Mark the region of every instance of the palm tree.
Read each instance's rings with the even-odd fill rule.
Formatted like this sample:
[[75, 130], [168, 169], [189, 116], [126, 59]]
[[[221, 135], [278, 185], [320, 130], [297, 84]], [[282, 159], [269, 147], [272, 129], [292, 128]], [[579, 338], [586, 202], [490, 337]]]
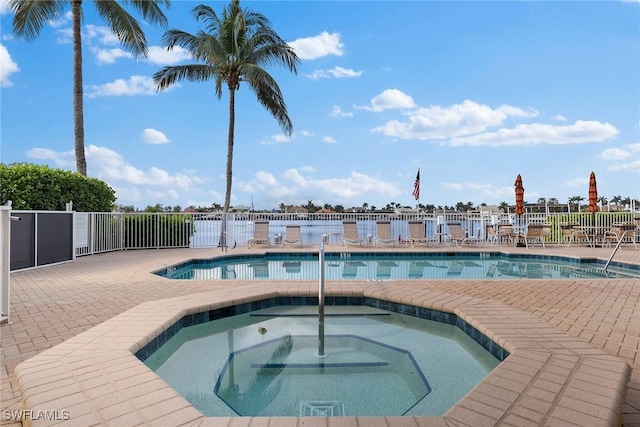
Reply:
[[[73, 50], [73, 105], [74, 127], [74, 146], [77, 172], [86, 176], [87, 172], [84, 144], [83, 85], [82, 62], [81, 24], [82, 12], [82, 0], [52, 1], [8, 0], [8, 5], [14, 11], [13, 26], [13, 31], [16, 36], [31, 41], [37, 38], [41, 29], [48, 23], [59, 19], [70, 4], [72, 16]], [[124, 47], [137, 56], [146, 57], [148, 50], [145, 36], [137, 21], [115, 0], [94, 0], [93, 2], [100, 17], [108, 25]], [[167, 20], [159, 5], [170, 7], [171, 0], [133, 0], [125, 2], [141, 13], [145, 20], [166, 27]]]
[[204, 63], [164, 67], [153, 76], [157, 90], [163, 90], [184, 79], [197, 82], [214, 80], [216, 96], [221, 99], [224, 85], [229, 89], [229, 119], [224, 212], [228, 211], [231, 196], [233, 151], [235, 122], [235, 95], [242, 82], [246, 82], [261, 104], [272, 114], [286, 134], [291, 135], [293, 128], [281, 91], [275, 80], [262, 66], [274, 64], [282, 64], [296, 75], [299, 59], [293, 49], [273, 31], [266, 17], [249, 9], [242, 9], [239, 4], [239, 0], [233, 0], [223, 10], [220, 18], [211, 7], [204, 5], [196, 6], [193, 10], [196, 19], [204, 24], [206, 31], [200, 31], [194, 35], [173, 28], [164, 34], [163, 41], [169, 50], [177, 46], [184, 48], [189, 51], [193, 58]]

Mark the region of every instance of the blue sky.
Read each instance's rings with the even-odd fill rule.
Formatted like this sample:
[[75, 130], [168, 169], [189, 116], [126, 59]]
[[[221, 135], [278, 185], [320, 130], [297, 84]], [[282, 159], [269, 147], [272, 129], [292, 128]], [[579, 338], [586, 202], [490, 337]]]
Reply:
[[[277, 33], [295, 49], [301, 60], [297, 76], [281, 68], [268, 68], [281, 87], [295, 131], [287, 138], [246, 85], [240, 88], [237, 99], [232, 205], [254, 205], [256, 209], [275, 209], [280, 203], [359, 206], [364, 202], [380, 208], [390, 202], [415, 206], [412, 192], [416, 171], [421, 170], [421, 204], [454, 205], [458, 202], [497, 204], [514, 200], [513, 184], [517, 174], [522, 174], [526, 201], [588, 195], [589, 172], [596, 172], [600, 195], [640, 198], [640, 1], [561, 2], [366, 1], [247, 1], [240, 4], [266, 15]], [[124, 50], [96, 15], [91, 1], [85, 1], [83, 29], [85, 109], [85, 144], [89, 175], [106, 181], [116, 191], [117, 203], [142, 208], [148, 205], [208, 206], [224, 202], [228, 115], [228, 92], [218, 101], [212, 83], [183, 83], [169, 91], [155, 92], [151, 76], [165, 65], [194, 63], [184, 51], [167, 52], [161, 43], [163, 29], [143, 23], [151, 53], [147, 60], [137, 60]], [[35, 162], [74, 171], [72, 101], [72, 56], [70, 16], [66, 15], [46, 27], [32, 43], [12, 37], [10, 9], [0, 0], [1, 162]], [[190, 9], [205, 2], [220, 13], [227, 2], [175, 1], [166, 13], [171, 27], [194, 33], [199, 29]]]

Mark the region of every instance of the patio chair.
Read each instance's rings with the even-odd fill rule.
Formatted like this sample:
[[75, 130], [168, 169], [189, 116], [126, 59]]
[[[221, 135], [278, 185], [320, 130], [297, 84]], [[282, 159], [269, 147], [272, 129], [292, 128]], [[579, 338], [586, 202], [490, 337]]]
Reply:
[[382, 244], [390, 244], [395, 247], [397, 245], [397, 241], [392, 235], [391, 229], [391, 225], [390, 221], [376, 221], [376, 229], [375, 244], [377, 248]]
[[363, 239], [359, 237], [357, 229], [357, 225], [356, 221], [350, 220], [343, 220], [343, 243], [346, 248], [350, 244], [357, 244], [361, 246], [363, 245]]
[[464, 243], [476, 243], [480, 240], [474, 236], [468, 236], [466, 231], [460, 223], [451, 223], [447, 225], [448, 231], [447, 239], [452, 242], [461, 247], [464, 246]]
[[609, 230], [605, 231], [603, 237], [603, 246], [606, 246], [610, 247], [612, 243], [619, 244], [617, 243], [628, 242], [633, 243], [635, 249], [637, 250], [637, 245], [635, 239], [636, 228], [633, 223], [623, 224], [616, 224], [614, 223]]
[[248, 245], [250, 249], [254, 245], [261, 244], [265, 244], [270, 247], [269, 228], [269, 221], [255, 221], [254, 224], [253, 237], [248, 240]]
[[285, 227], [285, 236], [282, 238], [281, 245], [283, 247], [287, 244], [297, 244], [301, 247], [302, 246], [301, 239], [301, 229], [300, 225], [296, 225], [292, 224]]
[[514, 230], [512, 225], [500, 225], [498, 229], [498, 234], [497, 232], [498, 239], [496, 239], [500, 242], [502, 242], [506, 241], [510, 244], [514, 244], [515, 240], [514, 237]]
[[588, 234], [584, 229], [580, 228], [578, 223], [562, 223], [560, 224], [562, 235], [562, 241], [566, 243], [568, 248], [573, 242], [586, 242], [590, 246], [592, 246], [591, 240]]
[[496, 228], [492, 225], [488, 225], [486, 231], [486, 236], [487, 234], [486, 240], [486, 244], [489, 245], [493, 245], [499, 242], [497, 231], [496, 233]]
[[532, 244], [539, 243], [544, 249], [545, 247], [543, 232], [543, 225], [529, 225], [526, 231], [522, 237], [525, 241], [525, 245], [528, 249], [530, 243]]
[[428, 246], [432, 243], [436, 244], [437, 240], [436, 238], [430, 238], [426, 236], [426, 229], [424, 221], [408, 221], [409, 229], [409, 241], [412, 247], [415, 247], [421, 244]]

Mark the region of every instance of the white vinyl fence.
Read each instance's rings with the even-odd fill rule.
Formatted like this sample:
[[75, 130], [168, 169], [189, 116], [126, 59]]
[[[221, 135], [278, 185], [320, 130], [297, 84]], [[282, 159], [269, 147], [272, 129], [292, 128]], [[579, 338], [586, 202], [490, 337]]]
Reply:
[[233, 247], [247, 245], [248, 240], [253, 236], [253, 223], [258, 220], [268, 220], [271, 243], [277, 242], [284, 234], [286, 225], [296, 224], [301, 226], [301, 236], [303, 245], [319, 245], [323, 235], [336, 236], [342, 234], [342, 220], [356, 220], [359, 234], [365, 240], [372, 240], [376, 232], [376, 220], [387, 220], [391, 222], [393, 235], [402, 240], [408, 238], [408, 221], [417, 219], [425, 222], [427, 236], [434, 236], [438, 233], [446, 233], [446, 223], [459, 222], [468, 233], [482, 240], [486, 239], [487, 225], [514, 224], [525, 227], [529, 224], [550, 224], [552, 231], [547, 243], [563, 243], [561, 224], [571, 223], [581, 226], [596, 226], [602, 228], [610, 226], [615, 222], [631, 222], [637, 215], [628, 212], [570, 213], [530, 213], [517, 217], [513, 214], [467, 213], [448, 212], [444, 213], [398, 214], [390, 213], [308, 214], [254, 213], [230, 214], [212, 213], [75, 213], [75, 248], [77, 256], [120, 250], [140, 249]]

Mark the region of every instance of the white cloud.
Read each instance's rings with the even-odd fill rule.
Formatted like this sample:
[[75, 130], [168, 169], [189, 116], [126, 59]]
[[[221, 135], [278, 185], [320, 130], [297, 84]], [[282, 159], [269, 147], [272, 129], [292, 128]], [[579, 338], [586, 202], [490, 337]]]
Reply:
[[375, 112], [379, 112], [390, 109], [396, 109], [400, 108], [407, 109], [414, 108], [416, 105], [411, 96], [408, 95], [397, 89], [386, 89], [381, 94], [377, 95], [371, 99], [371, 105], [369, 106], [355, 107], [357, 108]]
[[56, 29], [65, 26], [70, 25], [72, 21], [72, 13], [71, 11], [67, 11], [61, 16], [56, 20], [52, 20], [47, 23], [53, 28]]
[[608, 123], [603, 123], [595, 121], [584, 121], [578, 120], [574, 124], [561, 126], [546, 124], [522, 124], [510, 129], [503, 128], [496, 131], [452, 139], [448, 144], [452, 146], [505, 146], [550, 144], [556, 145], [590, 143], [606, 141], [615, 137], [619, 131]]
[[27, 157], [35, 159], [50, 160], [56, 167], [63, 168], [75, 168], [75, 158], [73, 150], [65, 152], [57, 152], [53, 150], [44, 148], [34, 148], [26, 151]]
[[92, 41], [96, 41], [103, 45], [116, 45], [120, 43], [120, 42], [116, 36], [109, 27], [87, 24], [85, 26], [85, 30], [83, 34], [83, 41], [89, 42]]
[[[87, 94], [88, 97], [93, 98], [103, 96], [125, 96], [148, 95], [155, 95], [156, 91], [153, 80], [152, 78], [145, 76], [133, 76], [128, 79], [130, 80], [116, 79], [115, 81], [101, 85], [92, 85], [88, 87]], [[171, 88], [179, 87], [179, 84], [175, 84]]]
[[483, 199], [488, 200], [508, 200], [514, 198], [514, 190], [512, 186], [502, 187], [496, 186], [492, 184], [488, 184], [468, 182], [443, 182], [442, 186], [445, 190], [454, 191], [465, 191], [484, 196]]
[[106, 49], [102, 49], [92, 48], [91, 51], [95, 55], [97, 64], [109, 64], [114, 63], [119, 58], [133, 58], [132, 54], [123, 50], [119, 48]]
[[600, 157], [605, 160], [613, 162], [607, 167], [607, 171], [618, 172], [640, 172], [640, 143], [624, 145], [623, 147], [618, 147], [606, 149], [601, 152]]
[[334, 105], [329, 115], [333, 117], [352, 117], [355, 115], [352, 113], [343, 111], [339, 106], [335, 105]]
[[344, 52], [343, 50], [344, 46], [339, 33], [334, 33], [330, 34], [325, 31], [314, 37], [300, 38], [288, 43], [290, 47], [292, 47], [300, 59], [305, 60], [311, 60], [330, 55], [342, 56]]
[[[125, 199], [128, 203], [139, 201], [144, 193], [149, 200], [161, 200], [165, 198], [177, 199], [178, 191], [193, 191], [195, 184], [202, 182], [202, 178], [182, 173], [172, 174], [160, 168], [151, 167], [146, 170], [139, 169], [125, 161], [122, 155], [108, 148], [93, 145], [85, 146], [85, 154], [91, 175], [105, 181], [116, 190], [118, 199]], [[75, 159], [73, 150], [65, 152], [58, 152], [44, 148], [35, 148], [26, 152], [29, 158], [48, 160], [58, 167], [71, 169], [75, 169]], [[162, 197], [148, 197], [155, 192], [162, 195]], [[154, 188], [163, 188], [160, 191]]]
[[139, 169], [125, 161], [122, 155], [108, 148], [89, 145], [85, 150], [87, 161], [92, 169], [97, 170], [96, 176], [108, 182], [113, 182], [117, 183], [122, 182], [134, 185], [146, 185], [154, 187], [165, 187], [165, 191], [177, 188], [183, 190], [188, 190], [194, 183], [193, 179], [188, 175], [181, 173], [171, 174], [165, 170], [155, 167], [150, 167], [146, 171]]
[[556, 115], [551, 118], [552, 120], [566, 122], [567, 120], [564, 116], [560, 115]]
[[573, 179], [565, 182], [565, 185], [569, 187], [578, 187], [580, 188], [588, 186], [589, 180], [590, 179], [582, 177], [580, 178]]
[[295, 136], [295, 134], [288, 136], [284, 134], [277, 134], [273, 135], [267, 140], [261, 142], [262, 145], [269, 145], [287, 143], [292, 141]]
[[179, 46], [175, 46], [171, 51], [159, 46], [150, 46], [148, 53], [147, 61], [153, 64], [160, 65], [173, 65], [186, 60], [191, 59], [190, 53], [185, 49]]
[[146, 128], [148, 129], [144, 129], [141, 136], [142, 136], [143, 141], [149, 144], [166, 144], [170, 142], [164, 133], [155, 129], [151, 128]]
[[56, 30], [56, 43], [63, 44], [68, 44], [72, 43], [73, 38], [72, 29], [69, 27], [65, 28], [64, 28]]
[[356, 71], [349, 69], [347, 69], [337, 66], [330, 70], [317, 70], [310, 74], [307, 74], [307, 78], [308, 77], [315, 80], [322, 78], [351, 78], [358, 77], [362, 75], [362, 71]]
[[382, 126], [373, 129], [372, 131], [403, 139], [418, 139], [423, 140], [436, 139], [443, 139], [485, 131], [489, 127], [497, 126], [503, 123], [511, 114], [515, 114], [519, 117], [530, 115], [521, 109], [504, 105], [496, 109], [466, 99], [461, 104], [457, 104], [447, 107], [433, 106], [417, 109], [407, 113], [408, 119], [403, 122], [396, 120], [390, 121]]
[[337, 141], [333, 138], [329, 136], [325, 136], [324, 138], [323, 136], [323, 142], [331, 144], [337, 143]]
[[503, 113], [509, 117], [520, 117], [522, 118], [535, 117], [539, 116], [539, 112], [534, 109], [525, 110], [518, 107], [511, 106], [507, 105], [502, 105], [495, 110]]
[[302, 204], [312, 199], [317, 203], [319, 199], [328, 200], [333, 200], [333, 203], [351, 203], [356, 204], [373, 195], [379, 195], [390, 199], [399, 196], [402, 192], [397, 186], [357, 172], [353, 172], [345, 178], [311, 179], [302, 174], [306, 172], [314, 172], [314, 168], [303, 167], [298, 169], [292, 168], [282, 173], [281, 179], [277, 179], [273, 174], [265, 172], [258, 172], [251, 184], [254, 191], [262, 191], [269, 199], [269, 203], [276, 205], [284, 201], [294, 204]]
[[9, 79], [11, 74], [21, 71], [19, 67], [12, 59], [10, 54], [8, 50], [4, 45], [0, 44], [0, 87], [9, 87], [13, 85]]
[[8, 0], [0, 0], [0, 15], [3, 15], [9, 13], [10, 9], [8, 5]]

